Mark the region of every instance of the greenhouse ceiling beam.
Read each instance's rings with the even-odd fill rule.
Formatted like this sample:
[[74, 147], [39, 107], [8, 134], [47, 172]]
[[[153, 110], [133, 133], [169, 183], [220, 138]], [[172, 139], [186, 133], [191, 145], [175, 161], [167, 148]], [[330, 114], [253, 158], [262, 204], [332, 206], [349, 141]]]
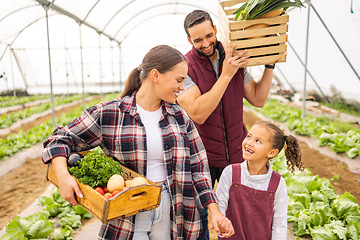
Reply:
[[[40, 17], [31, 22], [18, 32], [17, 34], [12, 41], [5, 49], [3, 53], [0, 58], [0, 63], [2, 59], [5, 54], [6, 50], [7, 50], [8, 46], [13, 45], [16, 40], [22, 32], [32, 25], [39, 21], [40, 20], [45, 18], [47, 16], [44, 16]], [[54, 14], [50, 16], [56, 15]]]
[[119, 43], [115, 38], [107, 34], [102, 32], [101, 30], [94, 26], [81, 19], [75, 15], [58, 6], [47, 0], [34, 0], [36, 1], [40, 3], [40, 4], [53, 10], [68, 17], [72, 19], [81, 25], [84, 25], [107, 37], [108, 38], [112, 41]]
[[[140, 11], [134, 14], [130, 17], [129, 18], [116, 32], [114, 36], [116, 38], [120, 31], [131, 21], [136, 17], [140, 15], [140, 14], [154, 9], [155, 8], [170, 5], [175, 5], [188, 6], [194, 8], [199, 8], [199, 6], [193, 4], [183, 3], [162, 3], [160, 4], [154, 5], [145, 9], [141, 9]], [[213, 13], [209, 12], [211, 15], [215, 15]], [[124, 39], [121, 40], [121, 41], [122, 42]], [[160, 16], [158, 15], [157, 15], [155, 16]]]
[[351, 68], [358, 79], [360, 82], [360, 77], [359, 75], [351, 63], [338, 43], [335, 38], [332, 34], [323, 20], [313, 5], [312, 3], [311, 6], [311, 7], [314, 11], [319, 19], [330, 36], [334, 42], [345, 59], [350, 67]]
[[[121, 12], [128, 6], [132, 4], [135, 0], [133, 0], [131, 1], [126, 4], [115, 13], [109, 20], [105, 25], [102, 31], [106, 31], [105, 30], [110, 23], [111, 23], [116, 16], [120, 14], [120, 12]], [[173, 4], [180, 5], [178, 4], [183, 5], [188, 5], [195, 8], [202, 8], [199, 6], [191, 4], [181, 3], [167, 2], [169, 3], [164, 3], [160, 5], [175, 5]], [[210, 14], [214, 16], [216, 16], [215, 14], [209, 11]], [[152, 7], [154, 7], [153, 5]]]
[[[147, 21], [157, 17], [168, 15], [173, 15], [178, 14], [186, 16], [188, 13], [189, 12], [184, 13], [180, 12], [177, 12], [173, 13], [164, 13], [157, 15], [152, 16], [145, 19], [144, 20], [143, 22], [147, 22]], [[131, 28], [129, 32], [127, 32], [125, 36], [121, 39], [121, 43], [122, 42], [128, 37], [130, 33], [136, 29], [137, 28]]]
[[[317, 87], [324, 98], [325, 98], [327, 102], [331, 102], [329, 100], [323, 92], [320, 87], [316, 81], [313, 76], [307, 68], [306, 69], [306, 73], [309, 74], [309, 75]], [[305, 67], [305, 63], [302, 60], [299, 55], [291, 44], [289, 40], [288, 43], [288, 44], [291, 48], [302, 65]]]

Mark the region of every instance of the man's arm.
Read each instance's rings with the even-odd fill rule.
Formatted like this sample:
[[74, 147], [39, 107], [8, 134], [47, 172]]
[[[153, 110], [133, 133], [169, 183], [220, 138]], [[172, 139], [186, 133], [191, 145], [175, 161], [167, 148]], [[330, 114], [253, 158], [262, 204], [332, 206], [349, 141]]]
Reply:
[[240, 67], [247, 63], [247, 59], [249, 56], [245, 54], [247, 54], [247, 50], [242, 51], [232, 57], [233, 52], [235, 48], [235, 44], [230, 50], [226, 52], [225, 59], [223, 65], [223, 70], [217, 81], [209, 91], [201, 95], [200, 89], [195, 85], [191, 87], [181, 94], [177, 99], [178, 104], [185, 110], [191, 119], [195, 122], [199, 124], [203, 124], [210, 115], [215, 109], [218, 105], [228, 85], [235, 74]]
[[244, 85], [244, 96], [247, 101], [251, 104], [256, 107], [263, 107], [268, 97], [268, 96], [271, 86], [273, 75], [273, 69], [265, 68], [262, 76], [260, 80], [257, 82], [253, 79]]

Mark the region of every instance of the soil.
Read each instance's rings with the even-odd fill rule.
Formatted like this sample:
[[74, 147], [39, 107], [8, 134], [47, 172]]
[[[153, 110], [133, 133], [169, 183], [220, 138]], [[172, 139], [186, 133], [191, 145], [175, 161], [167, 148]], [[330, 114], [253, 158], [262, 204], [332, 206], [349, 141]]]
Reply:
[[[46, 189], [49, 185], [45, 178], [46, 174], [47, 166], [42, 163], [40, 157], [29, 159], [19, 168], [14, 170], [0, 178], [0, 186], [2, 186], [2, 193], [0, 196], [0, 229], [4, 228], [10, 221], [38, 198]], [[309, 170], [315, 175], [331, 179], [337, 179], [332, 183], [337, 193], [341, 194], [345, 192], [349, 192], [354, 195], [359, 205], [360, 203], [360, 175], [350, 172], [345, 164], [320, 153], [319, 151], [309, 148], [305, 142], [300, 142], [301, 150], [302, 150], [304, 167], [311, 169]], [[246, 111], [244, 115], [244, 121], [247, 126], [251, 126], [259, 118], [252, 113]]]

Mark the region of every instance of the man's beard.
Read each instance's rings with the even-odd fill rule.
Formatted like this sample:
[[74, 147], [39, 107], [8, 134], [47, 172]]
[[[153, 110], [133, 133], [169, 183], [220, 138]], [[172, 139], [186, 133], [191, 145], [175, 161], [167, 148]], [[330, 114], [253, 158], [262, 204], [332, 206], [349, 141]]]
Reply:
[[208, 58], [212, 57], [215, 53], [216, 51], [215, 45], [216, 44], [212, 43], [213, 48], [213, 52], [210, 54], [206, 54], [201, 51], [202, 50], [195, 49], [199, 54], [200, 55], [201, 55]]

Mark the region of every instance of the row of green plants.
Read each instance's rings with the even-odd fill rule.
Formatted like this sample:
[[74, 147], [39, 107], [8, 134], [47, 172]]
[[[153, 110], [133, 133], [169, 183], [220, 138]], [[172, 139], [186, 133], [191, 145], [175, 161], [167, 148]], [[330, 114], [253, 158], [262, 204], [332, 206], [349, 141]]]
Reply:
[[292, 229], [295, 236], [307, 238], [310, 236], [314, 240], [356, 240], [360, 239], [360, 216], [359, 207], [354, 196], [347, 192], [338, 196], [335, 190], [329, 179], [314, 175], [307, 169], [303, 171], [298, 170], [292, 173], [287, 169], [285, 156], [283, 150], [277, 157], [271, 160], [272, 168], [281, 174], [285, 178], [289, 199], [288, 204], [288, 222], [292, 222]]
[[[41, 113], [47, 110], [51, 109], [51, 102], [47, 102], [42, 104], [23, 109], [23, 110], [13, 112], [6, 114], [0, 116], [0, 129], [8, 128], [9, 127], [14, 123], [22, 119], [24, 119], [31, 116], [32, 115], [37, 113]], [[76, 94], [78, 95], [74, 95], [67, 97], [63, 97], [55, 100], [54, 103], [55, 106], [58, 106], [73, 102], [82, 98], [82, 94]]]
[[26, 103], [32, 102], [38, 100], [46, 99], [50, 98], [50, 95], [48, 94], [45, 94], [41, 95], [35, 95], [19, 97], [13, 96], [0, 96], [0, 108], [8, 107], [18, 105], [23, 105]]
[[[0, 138], [0, 161], [4, 160], [18, 152], [35, 144], [43, 141], [53, 133], [54, 127], [51, 120], [49, 120], [44, 123], [36, 126], [27, 131], [21, 130], [15, 134], [9, 134], [6, 139]], [[69, 113], [61, 115], [55, 119], [55, 126], [63, 126], [67, 124], [73, 120], [81, 115], [83, 111], [82, 107], [77, 107]], [[109, 94], [103, 97], [106, 101], [117, 97], [119, 94]], [[100, 100], [93, 100], [86, 104], [90, 106], [97, 104]]]
[[[289, 106], [281, 104], [275, 100], [272, 100], [267, 102], [263, 108], [255, 108], [255, 110], [261, 113], [265, 116], [279, 122], [284, 122], [290, 130], [297, 134], [316, 138], [319, 145], [322, 146], [329, 146], [334, 152], [341, 153], [346, 153], [347, 157], [352, 159], [360, 155], [360, 128], [355, 127], [350, 123], [331, 120], [323, 116], [314, 116], [307, 114], [306, 118], [302, 118], [302, 113], [299, 109]], [[249, 103], [245, 102], [246, 107], [251, 105]]]
[[49, 239], [56, 240], [73, 240], [73, 230], [82, 226], [81, 219], [86, 219], [94, 217], [80, 205], [73, 206], [61, 197], [58, 189], [54, 187], [51, 192], [50, 196], [39, 196], [39, 203], [42, 207], [42, 210], [27, 217], [15, 217], [6, 227], [6, 233], [0, 240], [31, 240], [29, 239], [45, 240]]

